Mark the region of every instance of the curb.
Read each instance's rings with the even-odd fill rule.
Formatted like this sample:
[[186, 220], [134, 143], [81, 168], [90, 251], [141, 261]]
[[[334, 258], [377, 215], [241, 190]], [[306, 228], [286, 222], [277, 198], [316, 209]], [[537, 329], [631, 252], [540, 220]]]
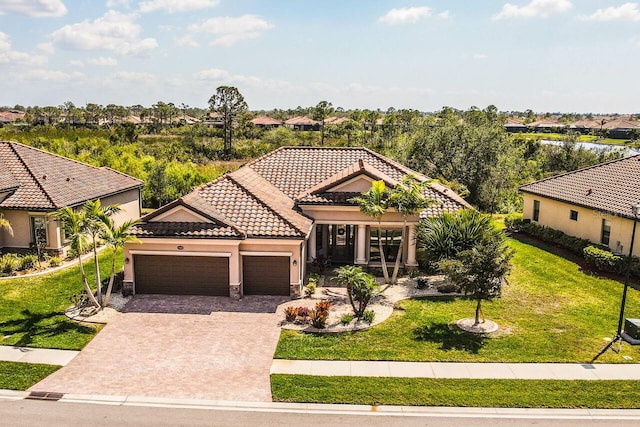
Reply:
[[[67, 394], [56, 400], [60, 402], [129, 406], [156, 407], [182, 409], [218, 410], [237, 411], [323, 414], [388, 416], [403, 417], [422, 417], [439, 418], [446, 417], [469, 418], [481, 418], [560, 419], [583, 420], [640, 420], [640, 409], [548, 409], [514, 408], [448, 407], [390, 406], [384, 406], [271, 402], [219, 401], [214, 400], [182, 399], [136, 396]], [[0, 389], [0, 401], [16, 401], [28, 398], [31, 392]]]

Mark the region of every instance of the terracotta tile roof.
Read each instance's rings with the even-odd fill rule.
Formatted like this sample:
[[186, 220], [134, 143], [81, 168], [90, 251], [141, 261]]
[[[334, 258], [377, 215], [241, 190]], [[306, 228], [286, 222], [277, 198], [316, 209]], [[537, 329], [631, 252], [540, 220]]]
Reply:
[[349, 118], [345, 117], [337, 117], [333, 116], [325, 119], [325, 125], [339, 125], [349, 121]]
[[636, 155], [549, 178], [519, 187], [522, 192], [533, 194], [625, 217], [633, 218], [631, 207], [640, 201], [640, 186], [637, 181], [640, 176], [640, 155]]
[[108, 168], [99, 168], [59, 156], [18, 143], [0, 141], [0, 187], [17, 187], [14, 192], [0, 203], [0, 208], [42, 211], [52, 211], [67, 206], [74, 206], [89, 200], [104, 197], [143, 186], [142, 181]]
[[241, 235], [231, 227], [214, 223], [198, 222], [165, 222], [160, 221], [156, 222], [143, 222], [131, 228], [130, 234], [139, 237], [169, 237], [206, 238], [223, 238], [227, 239], [232, 238], [241, 238]]
[[251, 122], [255, 125], [261, 126], [270, 125], [282, 125], [282, 121], [266, 116], [260, 116], [251, 120]]
[[608, 130], [615, 129], [640, 129], [640, 123], [636, 121], [633, 121], [625, 119], [617, 119], [607, 122], [601, 127]]
[[529, 127], [553, 127], [562, 128], [567, 126], [565, 124], [555, 120], [542, 120], [534, 122], [528, 124]]
[[[287, 238], [302, 239], [307, 235], [314, 221], [302, 213], [296, 202], [296, 197], [302, 195], [300, 202], [307, 204], [343, 205], [350, 204], [347, 200], [361, 193], [323, 192], [337, 183], [362, 173], [367, 173], [379, 180], [382, 176], [392, 184], [397, 183], [405, 174], [412, 174], [424, 182], [428, 178], [376, 153], [362, 148], [282, 147], [252, 162], [241, 168], [197, 189], [177, 201], [212, 219], [230, 227], [244, 237]], [[439, 184], [433, 184], [425, 191], [427, 196], [441, 203], [424, 211], [424, 215], [433, 215], [446, 211], [453, 211], [470, 206], [451, 190]], [[172, 232], [189, 232], [188, 227], [183, 230], [175, 225]], [[146, 221], [151, 219], [155, 213], [142, 219]], [[318, 194], [310, 194], [311, 190]]]
[[320, 122], [309, 118], [304, 116], [298, 116], [293, 118], [289, 119], [284, 122], [287, 125], [315, 125], [320, 124]]

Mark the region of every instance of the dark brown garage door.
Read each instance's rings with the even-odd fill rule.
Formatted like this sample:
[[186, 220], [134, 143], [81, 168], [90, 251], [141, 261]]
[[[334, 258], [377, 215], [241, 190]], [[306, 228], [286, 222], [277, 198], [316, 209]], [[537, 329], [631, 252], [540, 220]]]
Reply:
[[136, 255], [134, 257], [135, 289], [136, 293], [143, 294], [199, 295], [206, 295], [229, 296], [229, 265], [228, 258], [224, 257], [192, 256], [137, 255]]
[[245, 295], [290, 295], [289, 285], [290, 281], [289, 262], [290, 257], [274, 256], [243, 256], [243, 290]]

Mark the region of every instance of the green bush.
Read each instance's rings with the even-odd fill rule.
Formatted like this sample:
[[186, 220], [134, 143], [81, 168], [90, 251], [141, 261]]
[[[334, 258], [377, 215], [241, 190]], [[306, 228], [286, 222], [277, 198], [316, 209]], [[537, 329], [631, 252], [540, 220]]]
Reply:
[[623, 269], [623, 265], [624, 257], [618, 256], [607, 250], [593, 246], [587, 246], [583, 251], [584, 258], [587, 264], [599, 270], [608, 272], [617, 273], [621, 272]]
[[35, 269], [38, 263], [38, 259], [36, 255], [30, 254], [24, 256], [20, 259], [18, 269], [20, 271]]
[[352, 313], [346, 313], [342, 315], [340, 319], [340, 323], [344, 326], [345, 326], [352, 322], [354, 317]]
[[6, 275], [10, 275], [17, 271], [20, 265], [20, 260], [19, 256], [13, 253], [9, 253], [4, 255], [0, 258], [0, 272]]
[[606, 246], [595, 245], [589, 240], [568, 235], [558, 230], [549, 227], [541, 226], [535, 223], [531, 223], [527, 224], [522, 224], [520, 228], [521, 231], [531, 236], [536, 237], [546, 242], [553, 244], [570, 251], [582, 257], [584, 248], [591, 246], [597, 246], [606, 250]]
[[519, 230], [524, 223], [524, 219], [522, 213], [513, 212], [505, 216], [504, 221], [505, 228], [512, 230]]
[[311, 298], [314, 294], [316, 291], [317, 286], [315, 281], [311, 281], [311, 279], [310, 278], [308, 283], [305, 287], [304, 293], [306, 298]]
[[363, 320], [369, 324], [370, 324], [374, 321], [375, 317], [375, 312], [372, 310], [365, 310], [362, 316], [362, 320]]
[[60, 257], [55, 256], [50, 258], [49, 258], [48, 262], [50, 267], [56, 267], [60, 265], [61, 265], [61, 261]]

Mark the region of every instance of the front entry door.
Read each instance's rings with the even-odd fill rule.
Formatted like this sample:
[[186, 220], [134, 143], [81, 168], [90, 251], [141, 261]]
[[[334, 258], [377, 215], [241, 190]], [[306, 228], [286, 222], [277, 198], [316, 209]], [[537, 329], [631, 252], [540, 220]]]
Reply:
[[333, 224], [329, 226], [329, 248], [332, 262], [340, 264], [349, 264], [353, 263], [354, 257], [354, 250], [355, 230], [356, 226], [340, 224], [337, 225]]

